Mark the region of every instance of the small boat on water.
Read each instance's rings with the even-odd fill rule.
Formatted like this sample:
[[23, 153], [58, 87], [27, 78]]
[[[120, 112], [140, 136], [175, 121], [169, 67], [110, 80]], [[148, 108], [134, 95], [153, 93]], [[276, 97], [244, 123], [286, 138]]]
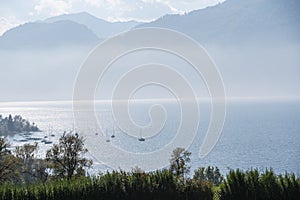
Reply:
[[44, 144], [52, 144], [54, 142], [50, 141], [44, 141]]
[[31, 137], [26, 139], [36, 141], [42, 140], [42, 138], [35, 137]]
[[52, 141], [43, 139], [41, 142], [43, 142], [45, 144], [52, 144], [53, 142]]
[[17, 142], [28, 142], [28, 139], [22, 139]]
[[114, 127], [113, 128], [111, 138], [115, 138], [115, 131], [116, 131]]
[[145, 141], [145, 138], [142, 137], [142, 128], [140, 131], [140, 138], [138, 140], [142, 142]]
[[53, 132], [52, 129], [52, 127], [49, 127], [48, 131], [49, 132], [45, 134], [44, 139], [41, 140], [42, 143], [47, 144], [51, 144], [54, 143], [50, 140], [49, 141], [48, 138], [50, 139], [50, 136], [52, 137], [56, 137], [55, 136], [52, 132]]

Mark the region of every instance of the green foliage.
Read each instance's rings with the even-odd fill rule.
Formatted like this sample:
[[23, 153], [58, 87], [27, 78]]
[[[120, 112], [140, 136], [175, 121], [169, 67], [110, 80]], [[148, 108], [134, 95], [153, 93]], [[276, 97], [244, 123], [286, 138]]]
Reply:
[[219, 167], [214, 167], [208, 166], [207, 168], [201, 167], [198, 169], [193, 172], [195, 172], [193, 178], [194, 180], [198, 180], [199, 181], [212, 183], [213, 185], [217, 185], [221, 184], [224, 178], [223, 177], [218, 168]]
[[272, 170], [267, 170], [263, 173], [259, 173], [257, 169], [244, 172], [238, 169], [234, 171], [232, 169], [227, 176], [226, 180], [222, 183], [220, 188], [221, 190], [220, 195], [220, 199], [283, 199], [298, 199], [300, 196], [300, 178], [296, 178], [294, 174], [287, 174], [284, 176], [280, 175], [276, 176]]
[[0, 183], [2, 183], [10, 181], [16, 181], [18, 178], [18, 169], [17, 171], [18, 163], [18, 159], [13, 155], [11, 153], [8, 149], [10, 145], [8, 143], [5, 138], [0, 138]]
[[18, 169], [20, 172], [20, 176], [21, 182], [29, 183], [39, 181], [46, 181], [48, 176], [48, 173], [46, 172], [48, 165], [46, 161], [42, 159], [37, 159], [35, 156], [35, 152], [36, 152], [38, 148], [38, 144], [36, 143], [34, 144], [25, 144], [21, 146], [16, 147], [15, 152], [15, 154], [19, 161], [19, 165]]
[[179, 180], [184, 182], [186, 177], [189, 174], [190, 170], [190, 166], [187, 164], [190, 163], [190, 158], [191, 152], [189, 152], [183, 148], [177, 148], [175, 149], [174, 150], [172, 156], [171, 154], [170, 165], [170, 171], [174, 173], [174, 174]]
[[193, 179], [188, 179], [186, 182], [184, 189], [184, 193], [190, 198], [187, 199], [213, 199], [214, 194], [212, 188], [213, 188], [211, 183], [209, 182], [205, 182]]
[[148, 173], [139, 173], [119, 171], [114, 171], [99, 175], [98, 177], [82, 177], [48, 182], [46, 185], [45, 183], [25, 185], [27, 184], [18, 185], [8, 184], [0, 185], [0, 200], [12, 199], [21, 200], [30, 199], [34, 200], [43, 199], [51, 200], [62, 199], [66, 200], [73, 199], [125, 199], [179, 199], [212, 199], [212, 192], [209, 185], [195, 185], [191, 182], [187, 182], [186, 187], [183, 191], [177, 191], [177, 182], [173, 174], [168, 170], [162, 170]]
[[[107, 172], [96, 177], [87, 177], [83, 168], [91, 166], [91, 161], [83, 157], [87, 150], [84, 146], [84, 139], [76, 134], [64, 134], [60, 139], [58, 144], [54, 144], [52, 148], [48, 151], [45, 160], [35, 158], [35, 152], [37, 149], [37, 144], [32, 145], [26, 144], [21, 147], [17, 147], [14, 156], [9, 149], [9, 145], [4, 138], [0, 138], [0, 199], [33, 200], [48, 199], [46, 200], [62, 199], [66, 200], [71, 199], [123, 199], [121, 200], [133, 199], [234, 199], [299, 199], [300, 195], [300, 179], [293, 174], [277, 175], [271, 170], [267, 170], [260, 174], [257, 169], [244, 172], [240, 170], [231, 170], [224, 180], [217, 167], [210, 167], [205, 168], [201, 167], [195, 171], [193, 178], [188, 178], [190, 157], [191, 153], [181, 148], [175, 149], [170, 160], [170, 169], [159, 170], [152, 172], [146, 172], [136, 166], [131, 172], [119, 171], [115, 171]], [[47, 168], [51, 169], [52, 178], [50, 178], [46, 172]]]
[[49, 166], [53, 171], [54, 176], [60, 178], [64, 178], [71, 179], [74, 175], [79, 176], [84, 176], [85, 172], [84, 168], [92, 166], [92, 160], [89, 160], [83, 157], [88, 151], [84, 145], [84, 139], [77, 134], [68, 133], [63, 135], [59, 140], [59, 144], [54, 144], [51, 149], [47, 151], [46, 156], [46, 161], [49, 162]]

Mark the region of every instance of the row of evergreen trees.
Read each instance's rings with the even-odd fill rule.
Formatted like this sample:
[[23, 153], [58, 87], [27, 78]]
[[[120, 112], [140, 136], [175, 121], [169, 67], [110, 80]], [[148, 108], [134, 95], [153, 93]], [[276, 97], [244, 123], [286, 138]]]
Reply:
[[184, 185], [176, 181], [176, 176], [168, 170], [162, 170], [148, 173], [115, 171], [102, 174], [97, 177], [81, 177], [68, 180], [67, 179], [56, 181], [52, 181], [46, 184], [16, 185], [12, 184], [8, 184], [0, 186], [0, 199], [14, 199], [19, 200], [30, 199], [34, 200], [43, 199], [53, 200], [62, 199], [66, 200], [70, 199], [118, 199], [122, 200], [131, 199], [213, 199], [213, 193], [210, 185], [203, 182], [196, 182], [187, 181]]
[[231, 170], [227, 176], [225, 180], [220, 187], [220, 199], [230, 199], [234, 200], [243, 199], [262, 199], [260, 200], [269, 199], [286, 199], [291, 200], [295, 199], [300, 199], [300, 178], [298, 178], [293, 174], [277, 175], [271, 170], [266, 170], [261, 173], [256, 169], [244, 172], [238, 169], [236, 170]]
[[169, 170], [165, 169], [149, 173], [132, 171], [132, 172], [119, 171], [107, 172], [96, 177], [87, 177], [83, 176], [70, 179], [53, 180], [46, 183], [30, 184], [23, 184], [19, 185], [10, 183], [0, 185], [0, 199], [33, 200], [45, 199], [49, 200], [64, 199], [123, 199], [183, 199], [228, 199], [233, 200], [248, 199], [267, 200], [286, 199], [288, 200], [299, 199], [300, 195], [300, 180], [293, 175], [277, 176], [270, 169], [260, 173], [256, 170], [251, 170], [244, 172], [237, 170], [232, 170], [218, 187], [210, 181], [206, 181], [195, 176], [182, 182]]

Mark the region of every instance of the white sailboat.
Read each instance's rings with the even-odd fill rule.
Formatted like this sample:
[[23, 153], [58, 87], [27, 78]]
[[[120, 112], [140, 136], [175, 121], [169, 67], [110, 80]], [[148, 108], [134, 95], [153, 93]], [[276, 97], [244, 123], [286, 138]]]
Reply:
[[113, 127], [111, 138], [115, 138], [115, 127]]
[[[52, 144], [53, 142], [51, 140], [47, 140], [48, 137], [49, 139], [50, 131], [52, 133], [52, 128], [49, 127], [48, 132], [48, 134], [44, 136], [44, 139], [40, 141], [45, 144]], [[50, 134], [52, 135], [54, 134]]]
[[107, 128], [105, 131], [105, 137], [107, 138], [106, 141], [106, 142], [110, 142], [110, 139], [109, 138]]
[[140, 129], [140, 138], [138, 140], [142, 142], [145, 141], [145, 138], [142, 137], [142, 129]]

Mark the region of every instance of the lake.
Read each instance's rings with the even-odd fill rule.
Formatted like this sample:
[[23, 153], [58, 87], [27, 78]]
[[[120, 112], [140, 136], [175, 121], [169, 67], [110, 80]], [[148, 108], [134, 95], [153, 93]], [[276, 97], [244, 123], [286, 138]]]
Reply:
[[[203, 159], [198, 159], [198, 153], [207, 129], [210, 117], [210, 104], [206, 102], [199, 103], [201, 119], [198, 134], [189, 149], [192, 153], [191, 160], [191, 169], [193, 170], [198, 167], [211, 165], [219, 167], [222, 173], [227, 173], [229, 168], [235, 169], [238, 168], [245, 170], [251, 168], [257, 168], [261, 170], [272, 167], [276, 173], [293, 172], [300, 174], [300, 100], [257, 100], [246, 99], [242, 100], [229, 100], [227, 103], [227, 109], [226, 118], [222, 134], [214, 149]], [[20, 115], [31, 122], [35, 122], [42, 131], [38, 133], [34, 133], [30, 135], [24, 134], [20, 134], [8, 138], [12, 146], [21, 145], [27, 142], [39, 141], [39, 147], [38, 156], [43, 157], [46, 150], [50, 148], [52, 144], [41, 143], [41, 139], [46, 136], [48, 140], [54, 143], [58, 141], [59, 136], [65, 131], [72, 131], [74, 128], [74, 118], [72, 108], [72, 102], [25, 102], [23, 103], [0, 103], [0, 112], [3, 116], [14, 115]], [[104, 132], [104, 137], [107, 137], [113, 145], [131, 152], [144, 152], [153, 151], [166, 145], [175, 135], [177, 127], [180, 121], [180, 109], [176, 103], [165, 101], [161, 103], [165, 108], [168, 115], [165, 125], [161, 132], [155, 136], [147, 139], [143, 142], [138, 141], [137, 138], [130, 137], [119, 130], [114, 122], [111, 111], [109, 102], [98, 102], [96, 105], [96, 114], [101, 127], [100, 129], [94, 124], [86, 123], [86, 127], [78, 131], [79, 133], [90, 132]], [[153, 102], [142, 102], [130, 104], [130, 110], [132, 119], [138, 124], [143, 126], [150, 122], [148, 111]], [[108, 168], [96, 159], [95, 159], [93, 168], [90, 172], [97, 172]], [[115, 138], [111, 138], [113, 131], [115, 131]], [[87, 144], [88, 149], [92, 147]], [[134, 162], [132, 167], [135, 167]]]

